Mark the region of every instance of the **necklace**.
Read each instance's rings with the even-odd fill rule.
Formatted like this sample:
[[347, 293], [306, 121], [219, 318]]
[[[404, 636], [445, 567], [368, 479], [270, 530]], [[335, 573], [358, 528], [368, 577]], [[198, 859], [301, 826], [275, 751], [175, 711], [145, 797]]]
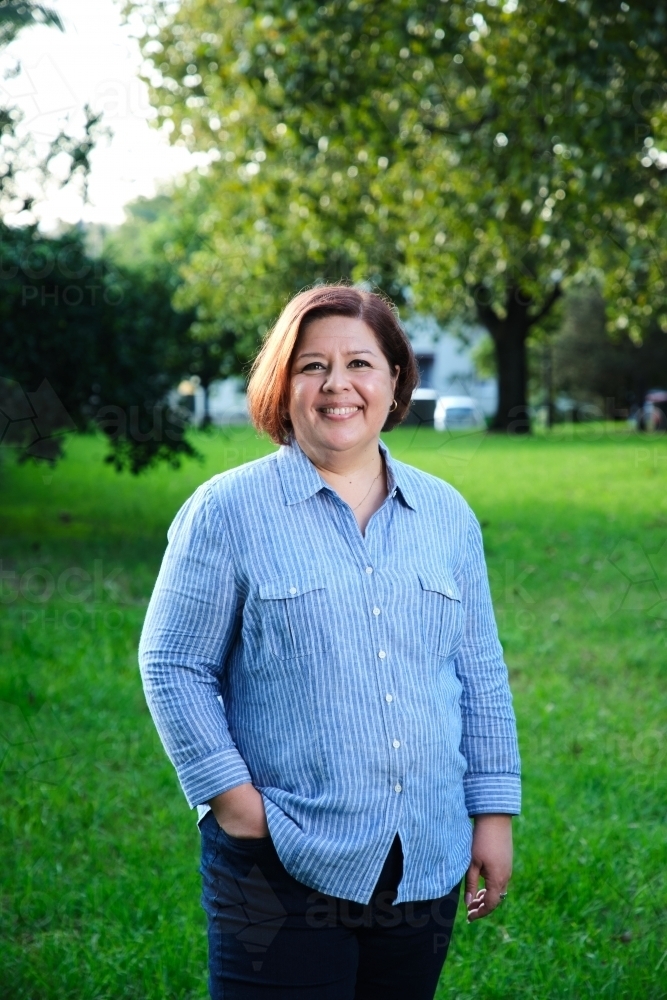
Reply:
[[372, 482], [367, 493], [359, 504], [352, 508], [353, 511], [356, 511], [365, 501], [368, 497], [375, 483], [379, 478], [383, 471], [383, 467]]

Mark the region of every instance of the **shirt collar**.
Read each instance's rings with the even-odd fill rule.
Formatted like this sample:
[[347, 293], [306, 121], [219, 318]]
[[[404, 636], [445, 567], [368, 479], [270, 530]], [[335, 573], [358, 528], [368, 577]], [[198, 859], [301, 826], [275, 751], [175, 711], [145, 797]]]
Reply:
[[[290, 444], [280, 446], [277, 454], [278, 468], [286, 505], [290, 505], [301, 502], [323, 489], [332, 489], [322, 478], [313, 464], [300, 447], [295, 438], [291, 437]], [[392, 460], [388, 447], [381, 439], [378, 445], [384, 456], [388, 473], [388, 487], [390, 495], [400, 492], [401, 497], [409, 507], [415, 510], [414, 493], [403, 465]]]

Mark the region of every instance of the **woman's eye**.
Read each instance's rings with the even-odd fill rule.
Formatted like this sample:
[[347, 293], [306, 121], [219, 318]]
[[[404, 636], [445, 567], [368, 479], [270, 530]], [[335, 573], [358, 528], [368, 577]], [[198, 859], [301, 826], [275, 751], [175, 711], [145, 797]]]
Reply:
[[363, 359], [355, 359], [350, 362], [350, 366], [363, 366], [370, 367], [369, 363]]
[[311, 371], [325, 368], [321, 362], [312, 362], [305, 365], [302, 371]]

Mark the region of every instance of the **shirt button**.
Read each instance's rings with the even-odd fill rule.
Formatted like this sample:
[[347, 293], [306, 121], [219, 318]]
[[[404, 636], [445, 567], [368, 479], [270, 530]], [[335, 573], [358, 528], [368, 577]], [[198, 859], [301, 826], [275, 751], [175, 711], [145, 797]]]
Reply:
[[378, 653], [379, 658], [383, 659], [386, 658], [387, 653], [383, 650], [380, 650]]
[[379, 608], [374, 606], [372, 614], [376, 616], [380, 615], [381, 612]]
[[396, 783], [394, 787], [395, 792], [400, 793], [402, 790], [402, 786], [400, 783]]
[[373, 573], [373, 567], [369, 566], [366, 566], [365, 568], [365, 572], [370, 575], [371, 574]]
[[393, 696], [389, 693], [388, 692], [385, 696], [385, 698], [386, 702], [391, 703], [393, 700]]
[[447, 594], [445, 595], [451, 598], [453, 597], [453, 591], [449, 589], [447, 589], [445, 593]]
[[398, 748], [401, 746], [400, 741], [395, 739], [392, 744], [394, 748]]
[[289, 593], [293, 595], [297, 593], [297, 588], [292, 586], [289, 590]]

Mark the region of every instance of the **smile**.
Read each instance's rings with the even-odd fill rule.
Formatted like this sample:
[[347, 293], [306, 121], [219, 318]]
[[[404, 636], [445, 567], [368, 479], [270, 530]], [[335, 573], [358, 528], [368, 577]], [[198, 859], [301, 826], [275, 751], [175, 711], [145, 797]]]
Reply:
[[361, 407], [355, 406], [344, 406], [342, 407], [324, 407], [320, 409], [320, 412], [329, 415], [349, 415], [359, 411]]

